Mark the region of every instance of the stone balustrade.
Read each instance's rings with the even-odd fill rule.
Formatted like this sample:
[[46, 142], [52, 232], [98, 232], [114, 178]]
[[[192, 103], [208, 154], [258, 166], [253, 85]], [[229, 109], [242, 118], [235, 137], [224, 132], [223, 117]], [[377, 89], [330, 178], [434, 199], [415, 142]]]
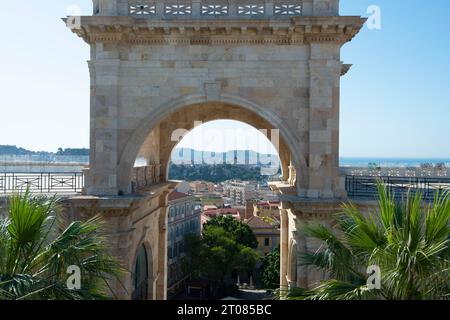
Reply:
[[94, 4], [94, 15], [107, 16], [124, 16], [128, 15], [138, 18], [177, 19], [181, 18], [194, 19], [202, 18], [239, 19], [246, 19], [263, 18], [278, 19], [289, 18], [295, 16], [335, 16], [339, 15], [339, 0], [114, 0], [93, 0]]
[[156, 184], [161, 182], [161, 178], [160, 171], [161, 165], [150, 165], [146, 166], [136, 167], [133, 169], [132, 182], [136, 189], [143, 188]]

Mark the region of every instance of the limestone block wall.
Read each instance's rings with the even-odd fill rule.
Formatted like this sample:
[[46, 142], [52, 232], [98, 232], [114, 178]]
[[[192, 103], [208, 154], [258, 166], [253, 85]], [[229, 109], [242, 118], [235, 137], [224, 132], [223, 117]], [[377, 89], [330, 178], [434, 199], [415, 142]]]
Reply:
[[77, 197], [64, 200], [62, 217], [66, 224], [76, 220], [86, 220], [96, 215], [101, 215], [104, 222], [103, 232], [107, 238], [107, 243], [111, 254], [120, 261], [126, 272], [120, 281], [112, 281], [110, 285], [112, 289], [111, 296], [120, 299], [131, 299], [133, 291], [133, 277], [138, 250], [143, 244], [147, 251], [149, 273], [148, 289], [149, 299], [166, 300], [167, 278], [166, 272], [167, 258], [167, 187], [162, 186], [141, 196], [108, 198], [88, 197]]
[[[250, 46], [229, 46], [221, 47], [199, 46], [135, 46], [127, 48], [97, 45], [92, 65], [95, 70], [95, 92], [94, 103], [97, 116], [91, 133], [94, 137], [93, 175], [95, 179], [90, 184], [96, 186], [87, 193], [101, 194], [119, 191], [130, 192], [128, 171], [118, 172], [117, 164], [127, 156], [129, 144], [133, 142], [138, 150], [144, 141], [130, 141], [130, 137], [146, 118], [156, 119], [181, 106], [170, 106], [174, 100], [181, 99], [184, 107], [196, 102], [196, 97], [206, 97], [204, 101], [220, 101], [225, 96], [252, 102], [271, 117], [274, 127], [291, 133], [292, 139], [289, 146], [295, 154], [293, 158], [304, 159], [305, 165], [309, 161], [311, 169], [307, 173], [299, 167], [300, 162], [294, 163], [301, 175], [299, 182], [304, 184], [299, 188], [312, 197], [332, 197], [339, 184], [337, 167], [338, 151], [338, 97], [340, 70], [339, 45], [317, 46], [312, 49], [305, 45], [278, 47]], [[161, 146], [170, 141], [171, 136], [161, 136]], [[134, 160], [131, 156], [124, 161], [122, 169]], [[110, 59], [121, 52], [122, 59]], [[310, 60], [311, 51], [319, 59]]]
[[[316, 286], [321, 281], [327, 279], [329, 275], [313, 267], [301, 265], [301, 254], [306, 251], [313, 252], [325, 249], [325, 245], [320, 241], [305, 235], [302, 231], [302, 225], [309, 223], [320, 223], [334, 230], [339, 237], [340, 232], [336, 227], [333, 216], [337, 213], [342, 211], [341, 203], [336, 201], [304, 201], [298, 200], [294, 202], [282, 201], [281, 218], [282, 227], [281, 235], [280, 280], [281, 288], [286, 288], [289, 286], [296, 286], [304, 288], [311, 288]], [[377, 201], [362, 201], [354, 203], [365, 215], [377, 208]], [[291, 261], [291, 257], [295, 257], [296, 261]], [[297, 266], [292, 271], [293, 266]], [[291, 251], [296, 250], [295, 254]], [[291, 245], [295, 242], [295, 246]]]
[[[291, 161], [297, 175], [295, 179], [298, 197], [329, 198], [345, 196], [343, 179], [339, 177], [338, 167], [339, 131], [339, 83], [341, 75], [349, 68], [340, 61], [340, 47], [353, 38], [362, 26], [364, 20], [357, 17], [332, 16], [335, 1], [312, 1], [314, 11], [323, 12], [318, 16], [302, 16], [289, 19], [166, 19], [140, 19], [126, 15], [110, 16], [113, 4], [105, 6], [105, 13], [92, 17], [81, 17], [81, 28], [72, 30], [91, 45], [91, 141], [90, 170], [87, 176], [87, 194], [100, 195], [130, 194], [132, 169], [139, 151], [163, 121], [179, 109], [201, 104], [222, 103], [225, 111], [229, 105], [249, 110], [264, 119], [280, 132], [289, 149]], [[153, 164], [166, 165], [157, 157], [170, 142], [171, 137], [159, 134], [159, 149], [154, 143]]]

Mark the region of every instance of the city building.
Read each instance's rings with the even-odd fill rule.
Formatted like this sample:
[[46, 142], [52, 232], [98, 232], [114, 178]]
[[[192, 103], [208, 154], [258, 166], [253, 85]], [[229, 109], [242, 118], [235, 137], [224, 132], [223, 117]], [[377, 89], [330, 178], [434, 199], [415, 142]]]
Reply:
[[218, 208], [211, 206], [206, 206], [205, 210], [203, 211], [202, 215], [206, 217], [206, 219], [209, 219], [216, 216], [231, 216], [238, 220], [241, 220], [243, 215], [242, 216], [243, 211], [242, 209], [236, 208]]
[[200, 235], [201, 225], [201, 208], [195, 205], [195, 197], [178, 191], [173, 191], [168, 198], [169, 202], [168, 231], [168, 278], [167, 282], [168, 298], [172, 297], [184, 289], [184, 285], [189, 276], [183, 269], [183, 259], [185, 256], [185, 236], [188, 234], [195, 234]]
[[216, 187], [214, 183], [202, 181], [195, 181], [190, 183], [190, 187], [192, 192], [195, 193], [211, 193], [215, 192], [215, 189]]
[[253, 203], [253, 214], [254, 216], [263, 217], [276, 218], [278, 221], [280, 217], [280, 209], [279, 211], [280, 202], [278, 201], [259, 201]]
[[280, 244], [280, 230], [279, 225], [275, 224], [271, 224], [265, 221], [261, 218], [257, 216], [254, 216], [244, 221], [251, 228], [255, 235], [258, 242], [258, 246], [256, 250], [262, 255], [264, 256], [271, 252], [275, 248]]
[[247, 200], [253, 199], [258, 196], [257, 191], [257, 183], [253, 181], [248, 181], [230, 180], [223, 183], [223, 193], [226, 198], [231, 198], [235, 205], [245, 205]]

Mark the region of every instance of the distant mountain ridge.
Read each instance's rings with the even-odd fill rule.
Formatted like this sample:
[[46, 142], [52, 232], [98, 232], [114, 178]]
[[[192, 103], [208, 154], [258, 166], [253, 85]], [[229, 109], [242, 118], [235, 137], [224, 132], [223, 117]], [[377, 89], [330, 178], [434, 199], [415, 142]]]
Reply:
[[175, 148], [172, 153], [172, 164], [225, 164], [258, 165], [262, 166], [269, 165], [271, 166], [278, 165], [280, 161], [278, 155], [270, 154], [262, 154], [252, 150], [232, 150], [224, 152], [202, 151], [189, 148]]
[[44, 156], [51, 155], [74, 156], [89, 156], [89, 149], [83, 148], [65, 148], [67, 149], [59, 148], [56, 153], [52, 152], [44, 151], [33, 151], [13, 145], [0, 145], [0, 155], [46, 155]]

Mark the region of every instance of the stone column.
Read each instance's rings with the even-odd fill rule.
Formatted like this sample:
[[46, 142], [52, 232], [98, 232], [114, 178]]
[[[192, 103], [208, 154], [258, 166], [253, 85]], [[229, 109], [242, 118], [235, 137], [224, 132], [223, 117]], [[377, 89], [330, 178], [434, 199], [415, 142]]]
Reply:
[[155, 296], [156, 300], [167, 300], [167, 270], [168, 266], [167, 247], [167, 238], [168, 216], [167, 193], [160, 196], [159, 230], [158, 247], [158, 278], [156, 282], [156, 289]]
[[[308, 288], [308, 267], [299, 265], [297, 260], [297, 286], [303, 288]], [[307, 250], [307, 240], [305, 236], [303, 235], [297, 234], [297, 257], [301, 256], [301, 254], [306, 252]]]
[[284, 290], [288, 289], [287, 274], [287, 267], [289, 262], [288, 259], [289, 229], [289, 220], [287, 210], [284, 203], [281, 203], [280, 212], [281, 219], [280, 244], [280, 290]]
[[114, 56], [115, 49], [110, 47], [104, 51], [104, 44], [99, 43], [95, 45], [96, 56], [90, 64], [91, 74], [91, 106], [90, 159], [90, 167], [86, 182], [86, 192], [90, 195], [106, 195], [113, 196], [119, 193], [117, 181], [118, 145], [118, 127], [119, 115], [118, 106], [119, 102], [118, 99], [120, 60]]
[[309, 63], [310, 75], [310, 117], [309, 124], [310, 128], [309, 143], [309, 189], [307, 195], [310, 198], [333, 198], [341, 193], [339, 179], [339, 84], [341, 68], [341, 63], [339, 59], [340, 49], [340, 45], [336, 43], [327, 43], [319, 42], [317, 43], [311, 43], [310, 59]]

